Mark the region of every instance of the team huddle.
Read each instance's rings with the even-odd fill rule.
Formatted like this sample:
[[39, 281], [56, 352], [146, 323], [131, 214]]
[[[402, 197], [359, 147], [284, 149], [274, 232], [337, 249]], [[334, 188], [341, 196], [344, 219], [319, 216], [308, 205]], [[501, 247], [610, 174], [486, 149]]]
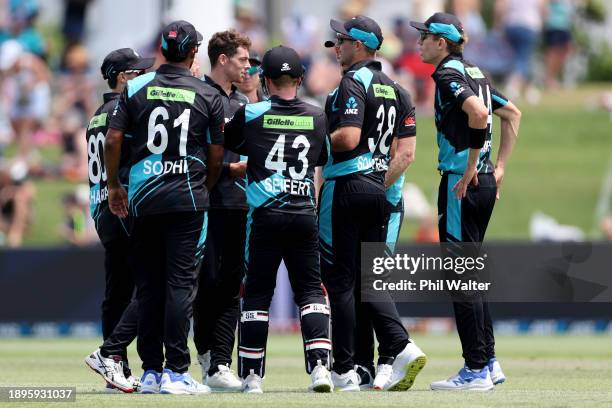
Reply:
[[[416, 120], [410, 94], [383, 73], [375, 56], [384, 39], [379, 25], [369, 17], [357, 16], [345, 22], [329, 21], [337, 39], [324, 44], [334, 48], [344, 76], [322, 109], [297, 98], [305, 72], [297, 52], [281, 45], [268, 50], [262, 58], [250, 51], [250, 39], [234, 30], [215, 33], [208, 42], [211, 73], [201, 76], [195, 59], [203, 38], [191, 23], [176, 20], [162, 30], [161, 51], [166, 61], [154, 71], [145, 73], [155, 63], [129, 48], [117, 49], [106, 56], [100, 70], [110, 89], [87, 129], [92, 216], [105, 251], [106, 289], [102, 310], [103, 345], [85, 359], [86, 364], [105, 379], [109, 392], [180, 394], [219, 392], [262, 393], [265, 374], [269, 315], [279, 265], [284, 261], [299, 312], [306, 371], [311, 377], [310, 391], [409, 390], [428, 359], [408, 334], [390, 295], [376, 302], [361, 301], [361, 242], [386, 242], [388, 252], [394, 252], [403, 216], [402, 188], [406, 169], [415, 158]], [[465, 37], [460, 21], [451, 14], [436, 13], [424, 23], [411, 23], [419, 32], [422, 61], [435, 65], [436, 98], [435, 115], [440, 151], [438, 168], [442, 176], [438, 201], [440, 239], [444, 242], [482, 242], [503, 177], [505, 165], [518, 135], [520, 111], [491, 85], [480, 69], [461, 58]], [[492, 322], [486, 298], [476, 296], [453, 303], [465, 365], [455, 377], [430, 384], [433, 390], [489, 390], [506, 379], [495, 356]], [[197, 358], [202, 370], [202, 383], [188, 374], [191, 358], [187, 343], [192, 321]], [[501, 143], [495, 166], [491, 161], [492, 113], [501, 118]], [[135, 338], [143, 372], [141, 378], [131, 374], [126, 349]], [[237, 374], [230, 369], [237, 330]], [[378, 361], [374, 363], [375, 334], [378, 341]]]

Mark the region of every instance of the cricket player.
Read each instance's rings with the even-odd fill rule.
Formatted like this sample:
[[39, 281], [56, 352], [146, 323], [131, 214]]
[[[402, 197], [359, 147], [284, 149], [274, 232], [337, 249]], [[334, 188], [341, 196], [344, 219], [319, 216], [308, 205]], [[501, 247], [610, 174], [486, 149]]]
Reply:
[[[245, 180], [240, 175], [240, 169], [244, 170], [246, 158], [225, 149], [223, 167], [220, 178], [210, 195], [210, 208], [208, 214], [208, 232], [207, 243], [200, 273], [198, 293], [194, 305], [194, 341], [198, 354], [198, 360], [202, 369], [202, 381], [214, 391], [240, 391], [242, 383], [230, 369], [238, 317], [240, 312], [239, 299], [240, 286], [244, 275], [244, 247], [245, 243], [247, 206], [245, 192]], [[239, 92], [235, 84], [244, 81], [249, 64], [249, 52], [250, 42], [248, 38], [233, 30], [214, 33], [208, 43], [208, 53], [212, 71], [203, 77], [203, 81], [217, 91], [223, 103], [224, 119], [226, 123], [241, 106], [249, 103], [247, 97]]]
[[414, 114], [406, 103], [405, 91], [381, 71], [381, 64], [374, 59], [383, 42], [382, 30], [375, 21], [365, 16], [357, 16], [345, 22], [331, 20], [330, 25], [337, 35], [336, 42], [326, 41], [326, 47], [334, 47], [344, 74], [339, 86], [328, 96], [325, 109], [328, 121], [331, 140], [331, 156], [323, 171], [324, 180], [319, 201], [319, 224], [323, 283], [328, 291], [331, 305], [334, 362], [332, 376], [336, 389], [347, 391], [359, 391], [360, 380], [355, 371], [356, 307], [362, 307], [370, 314], [379, 342], [379, 360], [374, 385], [377, 389], [408, 390], [426, 363], [426, 356], [410, 339], [401, 321], [394, 303], [387, 293], [387, 301], [361, 304], [360, 298], [361, 278], [361, 242], [385, 242], [388, 217], [385, 181], [390, 155], [391, 143], [397, 138], [398, 150], [404, 153], [408, 141], [416, 134], [415, 123], [409, 117]]
[[[136, 336], [136, 302], [131, 303], [134, 290], [134, 273], [128, 255], [129, 226], [126, 221], [111, 213], [108, 204], [107, 172], [105, 168], [104, 142], [111, 115], [128, 81], [142, 74], [154, 64], [154, 58], [141, 58], [137, 52], [130, 48], [121, 48], [113, 51], [106, 56], [101, 66], [101, 72], [111, 91], [103, 95], [104, 102], [90, 119], [86, 134], [88, 150], [88, 169], [90, 192], [90, 212], [95, 224], [98, 235], [105, 249], [105, 265], [106, 284], [105, 295], [102, 307], [102, 329], [104, 344], [85, 359], [88, 366], [101, 375], [107, 382], [107, 390], [119, 390], [125, 392], [133, 392], [138, 386], [139, 378], [132, 376], [128, 365], [127, 348]], [[128, 181], [128, 153], [126, 148], [121, 155], [119, 177], [122, 184], [126, 185]]]
[[[222, 168], [224, 115], [221, 99], [217, 92], [192, 74], [190, 70], [203, 36], [187, 21], [174, 21], [162, 30], [161, 50], [167, 62], [154, 71], [129, 82], [111, 116], [105, 147], [110, 209], [115, 214], [125, 218], [130, 213], [134, 218], [131, 250], [133, 254], [138, 305], [138, 350], [144, 372], [142, 379], [141, 393], [198, 394], [210, 392], [208, 387], [192, 379], [188, 372], [190, 358], [187, 341], [200, 264], [206, 240], [209, 191], [217, 181]], [[130, 164], [128, 193], [121, 184], [118, 176], [119, 162], [124, 138], [128, 139]]]
[[262, 63], [263, 75], [270, 99], [266, 101], [247, 105], [239, 109], [226, 128], [226, 148], [248, 156], [246, 173], [248, 181], [246, 192], [249, 209], [247, 224], [247, 242], [245, 256], [247, 267], [241, 311], [238, 354], [240, 375], [243, 380], [243, 393], [261, 393], [264, 376], [270, 305], [276, 283], [276, 276], [281, 260], [285, 261], [296, 303], [300, 309], [300, 316], [307, 374], [312, 375], [309, 390], [316, 392], [331, 392], [333, 387], [329, 370], [331, 343], [329, 337], [329, 311], [322, 289], [319, 263], [317, 219], [315, 201], [314, 170], [328, 160], [328, 143], [326, 131], [325, 115], [322, 110], [297, 98], [297, 90], [303, 79], [304, 71], [298, 54], [291, 48], [279, 46], [266, 51]]
[[[517, 138], [521, 114], [517, 107], [494, 88], [480, 68], [463, 59], [462, 53], [467, 37], [462, 25], [455, 15], [444, 13], [436, 13], [423, 23], [411, 22], [412, 26], [420, 31], [419, 45], [422, 60], [437, 67], [432, 76], [436, 84], [435, 96], [435, 121], [439, 148], [438, 169], [442, 175], [438, 197], [439, 231], [441, 242], [461, 247], [461, 242], [482, 243], [504, 176], [504, 169]], [[430, 384], [433, 390], [488, 390], [505, 381], [505, 377], [495, 356], [493, 327], [489, 306], [484, 296], [478, 294], [467, 301], [454, 301], [453, 306], [465, 364], [454, 377]], [[493, 113], [501, 118], [501, 141], [496, 164], [491, 163]]]

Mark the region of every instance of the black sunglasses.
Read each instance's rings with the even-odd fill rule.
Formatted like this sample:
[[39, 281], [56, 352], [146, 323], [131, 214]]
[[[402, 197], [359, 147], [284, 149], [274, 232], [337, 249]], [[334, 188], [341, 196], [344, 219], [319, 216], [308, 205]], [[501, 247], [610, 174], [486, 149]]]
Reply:
[[428, 35], [436, 36], [436, 34], [428, 31], [420, 31], [420, 40], [423, 41], [427, 38]]
[[352, 42], [358, 41], [352, 38], [338, 35], [337, 38], [336, 44], [339, 45], [347, 41]]

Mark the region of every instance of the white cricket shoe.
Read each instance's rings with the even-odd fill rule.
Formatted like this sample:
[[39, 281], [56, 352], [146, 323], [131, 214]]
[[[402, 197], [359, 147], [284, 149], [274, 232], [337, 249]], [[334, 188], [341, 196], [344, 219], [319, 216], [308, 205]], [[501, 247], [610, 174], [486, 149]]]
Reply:
[[206, 376], [205, 384], [209, 386], [213, 392], [237, 392], [241, 391], [242, 383], [230, 369], [227, 365], [218, 365], [218, 371], [212, 376]]
[[431, 390], [444, 390], [459, 391], [463, 390], [470, 391], [488, 391], [494, 389], [494, 385], [491, 379], [488, 367], [486, 366], [478, 371], [470, 369], [466, 367], [462, 368], [458, 373], [458, 374], [446, 380], [431, 383]]
[[342, 374], [338, 374], [333, 370], [331, 374], [332, 381], [334, 388], [338, 391], [345, 392], [349, 392], [360, 391], [360, 381], [358, 376], [354, 369], [352, 369], [347, 372]]
[[389, 364], [379, 364], [377, 367], [376, 375], [373, 382], [373, 389], [377, 391], [384, 390], [388, 389], [390, 384], [393, 373], [393, 366]]
[[168, 369], [164, 369], [161, 379], [160, 394], [188, 394], [193, 395], [206, 394], [211, 392], [209, 387], [194, 380], [189, 373], [177, 373]]
[[391, 378], [385, 389], [392, 391], [405, 391], [411, 388], [417, 376], [425, 366], [427, 361], [427, 357], [424, 353], [411, 339], [402, 352], [397, 355], [392, 365], [393, 371]]
[[202, 375], [202, 382], [206, 384], [206, 381], [211, 364], [211, 355], [210, 351], [206, 352], [206, 353], [197, 355], [197, 359], [201, 369]]
[[312, 384], [308, 387], [309, 391], [324, 393], [333, 392], [333, 385], [330, 372], [322, 363], [321, 360], [317, 360], [317, 364], [312, 371], [310, 375], [311, 375]]
[[98, 349], [85, 358], [85, 363], [95, 372], [102, 376], [107, 383], [125, 393], [131, 393], [135, 391], [132, 385], [125, 377], [123, 371], [123, 366], [121, 360], [118, 358], [105, 358], [100, 353], [100, 349]]
[[104, 393], [109, 394], [121, 394], [122, 392], [118, 389], [110, 384], [106, 383], [104, 390]]
[[360, 365], [355, 365], [355, 371], [360, 379], [359, 386], [361, 390], [368, 390], [373, 388], [373, 382], [374, 378], [371, 373], [369, 369], [364, 366]]
[[495, 357], [488, 361], [488, 366], [490, 373], [491, 379], [494, 385], [497, 385], [505, 382], [506, 378], [501, 368], [501, 365]]
[[161, 381], [162, 373], [151, 370], [146, 370], [143, 374], [140, 380], [140, 394], [159, 394], [161, 385]]
[[262, 383], [263, 379], [258, 375], [254, 373], [254, 370], [250, 370], [250, 374], [243, 380], [242, 387], [242, 392], [244, 393], [263, 394]]

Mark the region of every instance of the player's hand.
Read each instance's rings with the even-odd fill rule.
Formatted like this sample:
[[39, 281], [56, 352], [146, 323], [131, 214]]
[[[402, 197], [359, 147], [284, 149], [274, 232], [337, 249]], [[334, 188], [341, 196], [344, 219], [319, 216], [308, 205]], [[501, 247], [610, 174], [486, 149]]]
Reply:
[[496, 195], [496, 199], [499, 200], [500, 196], [500, 192], [504, 176], [504, 172], [505, 172], [503, 167], [496, 167], [494, 171], [494, 174], [496, 182], [497, 190]]
[[109, 186], [108, 188], [109, 192], [108, 201], [111, 212], [121, 218], [126, 218], [128, 215], [128, 195], [125, 189], [121, 186], [112, 188]]
[[478, 186], [478, 173], [476, 168], [472, 168], [470, 169], [466, 169], [461, 179], [457, 182], [453, 188], [457, 199], [463, 199], [466, 195], [468, 186], [471, 184], [474, 186]]
[[246, 175], [247, 162], [245, 161], [241, 161], [234, 163], [230, 163], [229, 172], [230, 176], [236, 178], [244, 178]]

